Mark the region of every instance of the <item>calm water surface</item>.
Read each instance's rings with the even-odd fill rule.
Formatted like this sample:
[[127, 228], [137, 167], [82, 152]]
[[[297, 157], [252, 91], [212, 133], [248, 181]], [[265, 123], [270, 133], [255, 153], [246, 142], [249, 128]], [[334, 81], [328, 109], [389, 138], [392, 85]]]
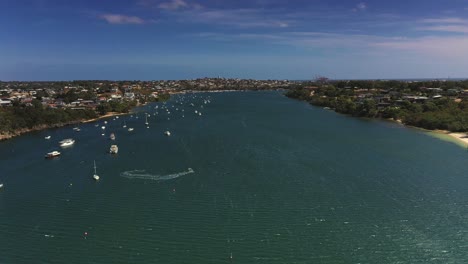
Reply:
[[[81, 132], [74, 132], [71, 127], [33, 133], [0, 143], [0, 181], [6, 185], [0, 192], [0, 263], [292, 263], [468, 263], [468, 152], [456, 145], [392, 123], [354, 119], [286, 98], [279, 92], [237, 92], [233, 93], [205, 93], [175, 96], [166, 105], [169, 115], [161, 102], [138, 109], [139, 114], [109, 120], [104, 131], [94, 123], [81, 125]], [[119, 153], [115, 157], [107, 154], [112, 141], [107, 138], [112, 131], [116, 134]], [[58, 148], [58, 141], [70, 137], [76, 139], [76, 145], [66, 149]], [[43, 159], [44, 153], [60, 149], [62, 156], [52, 160]], [[102, 177], [98, 183], [92, 180], [94, 159], [97, 164], [97, 173]], [[144, 112], [150, 113], [148, 129], [144, 124]], [[122, 126], [124, 121], [135, 131], [129, 132]], [[172, 133], [170, 137], [163, 135], [167, 129]], [[50, 140], [43, 139], [47, 135], [53, 136]]]

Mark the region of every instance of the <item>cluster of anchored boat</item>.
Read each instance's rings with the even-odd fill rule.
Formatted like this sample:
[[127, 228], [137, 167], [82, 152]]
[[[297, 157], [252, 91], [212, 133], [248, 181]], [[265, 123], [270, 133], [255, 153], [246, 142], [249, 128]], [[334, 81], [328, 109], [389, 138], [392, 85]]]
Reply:
[[[71, 138], [61, 140], [58, 144], [63, 148], [71, 146], [75, 143], [75, 140]], [[61, 154], [59, 151], [55, 150], [48, 153], [44, 157], [49, 159], [60, 156]], [[170, 115], [169, 109], [164, 102], [164, 104], [160, 109], [158, 105], [154, 109], [156, 110], [155, 115], [157, 115], [159, 110], [166, 111], [167, 114]], [[117, 144], [112, 144], [109, 150], [109, 154], [117, 154], [119, 150]], [[94, 160], [94, 173], [93, 177], [96, 181], [100, 179], [96, 172], [96, 163]], [[148, 129], [149, 125], [148, 119], [151, 115], [149, 113], [145, 113], [145, 124]], [[111, 133], [109, 137], [112, 141], [116, 139], [115, 133]], [[108, 123], [106, 120], [101, 128], [103, 130], [105, 130]], [[205, 99], [202, 104], [207, 104], [210, 103], [210, 99]], [[171, 136], [171, 131], [166, 131], [163, 133], [167, 136]], [[200, 116], [202, 115], [201, 111], [195, 110], [196, 115]], [[77, 132], [81, 130], [78, 126], [72, 129]], [[184, 105], [182, 101], [176, 101], [176, 104]], [[127, 129], [130, 133], [135, 129], [131, 127]], [[182, 113], [182, 117], [185, 117], [184, 113], [184, 109], [180, 109]], [[124, 122], [123, 128], [128, 128], [125, 120]], [[52, 136], [46, 136], [45, 139], [49, 140]], [[179, 108], [175, 108], [174, 111], [179, 111]], [[113, 120], [120, 118], [117, 115]], [[96, 127], [99, 127], [99, 124], [95, 124]], [[190, 106], [195, 106], [192, 102]], [[138, 120], [138, 115], [134, 117]], [[203, 109], [203, 105], [199, 106]], [[1, 189], [4, 185], [0, 185]], [[105, 135], [103, 132], [102, 134], [104, 137]], [[133, 115], [129, 116], [133, 118]], [[170, 120], [169, 116], [167, 119]], [[172, 106], [173, 108], [176, 106]]]
[[[59, 142], [59, 143], [61, 147], [67, 147], [72, 145], [76, 142], [75, 141], [74, 139], [65, 139]], [[44, 156], [47, 158], [53, 158], [61, 155], [62, 154], [58, 151], [53, 151], [48, 153]], [[48, 136], [44, 138], [46, 139], [50, 139], [52, 137]]]
[[[63, 140], [58, 143], [62, 147], [67, 147], [71, 146], [75, 143], [74, 139], [69, 138]], [[45, 155], [45, 158], [49, 159], [57, 157], [61, 155], [61, 152], [55, 150], [51, 152], [50, 152]], [[118, 146], [114, 144], [110, 147], [109, 153], [113, 154], [117, 154], [118, 152]], [[96, 173], [96, 165], [94, 161], [94, 166], [95, 172], [93, 176], [94, 180], [99, 180], [99, 176]], [[110, 140], [115, 140], [115, 135], [113, 132], [110, 136]], [[72, 130], [76, 131], [80, 131], [81, 130], [75, 128]], [[52, 137], [50, 136], [46, 136], [45, 139], [49, 139]]]
[[[65, 139], [59, 142], [59, 143], [61, 147], [67, 147], [72, 145], [76, 142], [75, 141], [74, 139]], [[61, 155], [62, 154], [58, 151], [54, 151], [47, 153], [45, 156], [45, 158], [53, 158]], [[110, 150], [109, 152], [112, 154], [117, 154], [118, 152], [118, 146], [116, 145], [111, 145]], [[111, 139], [114, 140], [115, 140], [115, 135], [113, 134], [111, 134]], [[45, 138], [50, 140], [50, 136], [49, 136]]]

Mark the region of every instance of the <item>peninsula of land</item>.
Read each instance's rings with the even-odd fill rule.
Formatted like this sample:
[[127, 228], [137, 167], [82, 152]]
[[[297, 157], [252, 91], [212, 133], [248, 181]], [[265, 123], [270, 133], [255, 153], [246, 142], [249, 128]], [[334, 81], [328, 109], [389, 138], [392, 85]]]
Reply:
[[302, 82], [300, 86], [287, 92], [288, 97], [306, 101], [314, 105], [319, 106], [356, 117], [379, 118], [396, 121], [409, 126], [421, 128], [444, 134], [453, 138], [464, 144], [468, 144], [468, 138], [466, 134], [468, 130], [468, 80], [437, 80], [415, 81], [380, 80], [347, 80], [332, 81], [325, 78], [319, 78], [310, 82]]

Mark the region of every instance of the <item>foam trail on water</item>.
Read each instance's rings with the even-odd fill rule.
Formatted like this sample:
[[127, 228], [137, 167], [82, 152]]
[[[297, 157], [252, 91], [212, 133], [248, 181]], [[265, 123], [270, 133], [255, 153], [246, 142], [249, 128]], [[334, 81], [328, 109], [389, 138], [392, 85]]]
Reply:
[[155, 180], [153, 181], [164, 181], [173, 179], [189, 174], [194, 173], [194, 171], [191, 167], [187, 169], [189, 170], [181, 172], [172, 174], [164, 175], [157, 175], [148, 173], [144, 170], [135, 170], [122, 172], [120, 175], [123, 177], [130, 179]]

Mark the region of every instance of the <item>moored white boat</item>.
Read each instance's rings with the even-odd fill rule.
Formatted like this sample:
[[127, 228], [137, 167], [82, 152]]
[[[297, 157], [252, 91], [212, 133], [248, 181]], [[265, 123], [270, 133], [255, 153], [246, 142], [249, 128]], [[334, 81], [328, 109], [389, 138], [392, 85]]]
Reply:
[[50, 134], [49, 136], [46, 136], [45, 139], [50, 139], [51, 138]]
[[94, 172], [93, 179], [97, 181], [101, 178], [97, 175], [96, 168], [96, 164], [94, 160]]
[[45, 156], [45, 158], [53, 158], [61, 155], [62, 154], [58, 151], [54, 151], [47, 153]]
[[111, 140], [115, 140], [116, 138], [114, 133], [112, 133], [111, 132], [110, 137]]
[[172, 135], [171, 134], [170, 131], [165, 131], [164, 134], [168, 136]]
[[128, 128], [128, 131], [131, 132], [135, 129], [133, 128]]
[[73, 145], [75, 142], [75, 140], [73, 139], [65, 139], [59, 142], [61, 147], [65, 147]]

